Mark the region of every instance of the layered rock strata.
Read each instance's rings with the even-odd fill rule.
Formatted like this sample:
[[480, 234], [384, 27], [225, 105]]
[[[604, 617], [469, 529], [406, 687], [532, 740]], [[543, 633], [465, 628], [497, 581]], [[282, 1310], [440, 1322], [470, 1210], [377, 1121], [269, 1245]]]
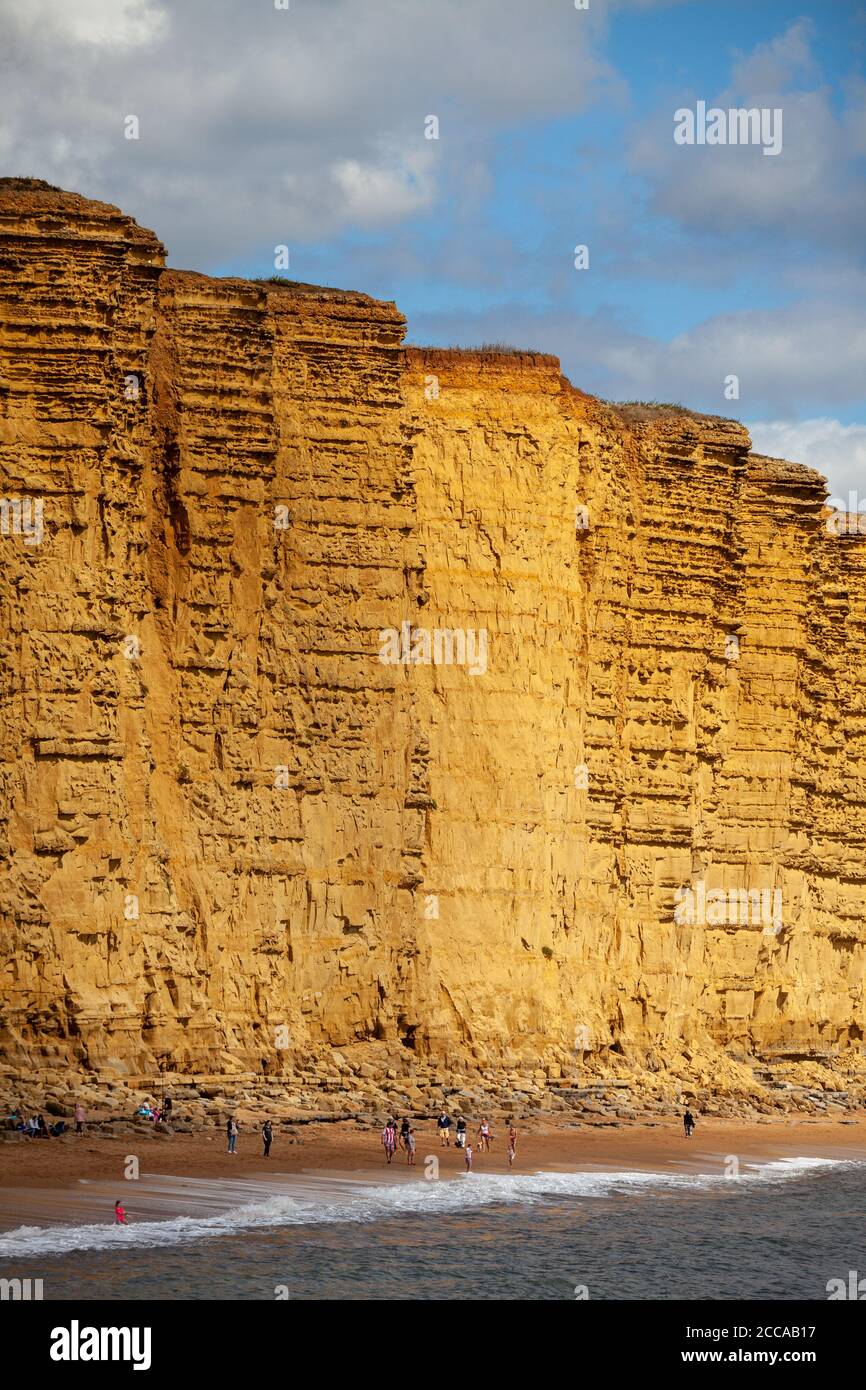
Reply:
[[621, 1066], [663, 1071], [695, 1058], [721, 1078], [748, 1061], [812, 1059], [844, 1072], [860, 1066], [864, 1023], [866, 772], [866, 540], [827, 527], [824, 479], [806, 468], [753, 455], [743, 426], [679, 409], [613, 408], [571, 387], [550, 356], [404, 349], [404, 321], [392, 303], [314, 286], [215, 279], [166, 269], [160, 243], [115, 209], [29, 181], [0, 180], [0, 587], [0, 921], [1, 1049], [10, 1068], [86, 1068], [100, 1076], [283, 1074], [342, 1048], [376, 1069], [433, 1061], [455, 1068]]

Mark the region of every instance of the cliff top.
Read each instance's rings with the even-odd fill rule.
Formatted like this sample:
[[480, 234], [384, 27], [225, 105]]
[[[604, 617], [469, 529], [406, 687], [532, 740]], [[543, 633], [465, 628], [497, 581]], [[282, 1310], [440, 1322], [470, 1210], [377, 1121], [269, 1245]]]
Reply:
[[[38, 177], [0, 176], [0, 222], [5, 232], [27, 237], [57, 234], [83, 240], [125, 241], [136, 248], [136, 258], [161, 270], [161, 284], [247, 287], [267, 296], [269, 310], [291, 312], [292, 300], [301, 297], [376, 310], [376, 318], [391, 318], [398, 330], [404, 321], [395, 303], [356, 291], [298, 281], [277, 275], [259, 278], [208, 276], [196, 271], [164, 269], [165, 251], [155, 234], [112, 205], [61, 189]], [[501, 342], [484, 342], [477, 346], [436, 347], [406, 343], [407, 361], [418, 369], [449, 367], [458, 385], [466, 371], [482, 371], [498, 378], [525, 371], [541, 391], [563, 391], [615, 413], [636, 434], [657, 433], [663, 441], [700, 434], [706, 443], [738, 446], [747, 452], [751, 442], [746, 428], [733, 418], [701, 413], [676, 402], [638, 401], [604, 401], [573, 385], [562, 373], [558, 356]], [[824, 477], [813, 468], [752, 454], [765, 478], [792, 485], [813, 485]]]
[[65, 233], [87, 240], [124, 241], [149, 254], [145, 259], [151, 264], [163, 265], [165, 257], [165, 249], [154, 233], [140, 225], [114, 205], [87, 198], [79, 194], [63, 190], [40, 179], [13, 176], [0, 178], [0, 219], [8, 235], [16, 224], [20, 224], [20, 235], [46, 235], [45, 218], [50, 217], [62, 222]]

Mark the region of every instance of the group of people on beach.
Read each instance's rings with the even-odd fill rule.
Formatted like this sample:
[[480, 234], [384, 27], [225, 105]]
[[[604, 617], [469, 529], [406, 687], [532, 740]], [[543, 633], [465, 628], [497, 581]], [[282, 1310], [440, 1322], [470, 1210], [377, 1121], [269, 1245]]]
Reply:
[[[68, 1127], [65, 1120], [60, 1119], [49, 1125], [42, 1114], [34, 1115], [27, 1119], [22, 1108], [19, 1104], [8, 1116], [7, 1127], [17, 1130], [26, 1138], [43, 1138], [58, 1137], [66, 1133]], [[157, 1124], [161, 1123], [170, 1124], [172, 1117], [172, 1101], [170, 1096], [165, 1096], [160, 1105], [143, 1102], [135, 1112], [135, 1116], [147, 1119]], [[86, 1121], [86, 1109], [80, 1101], [75, 1104], [73, 1115], [76, 1134], [82, 1135]]]
[[[389, 1118], [382, 1131], [381, 1139], [387, 1164], [391, 1164], [399, 1146], [405, 1151], [408, 1166], [415, 1166], [416, 1143], [415, 1130], [405, 1116], [398, 1127], [397, 1119]], [[456, 1127], [447, 1111], [443, 1109], [437, 1120], [437, 1130], [439, 1134], [441, 1147], [450, 1147], [452, 1126], [455, 1130], [455, 1147], [464, 1151], [466, 1172], [472, 1171], [473, 1163], [473, 1147], [467, 1140], [467, 1123], [462, 1114], [458, 1115]], [[489, 1152], [493, 1135], [489, 1122], [485, 1117], [479, 1124], [477, 1132], [478, 1152]], [[516, 1155], [517, 1132], [512, 1117], [508, 1121], [508, 1158], [509, 1166], [513, 1165]]]
[[11, 1127], [27, 1138], [45, 1138], [58, 1137], [65, 1132], [67, 1127], [65, 1121], [59, 1120], [49, 1126], [42, 1114], [34, 1115], [28, 1119], [18, 1111], [14, 1111], [9, 1118]]
[[146, 1118], [156, 1124], [162, 1123], [171, 1124], [173, 1105], [171, 1096], [165, 1096], [160, 1105], [152, 1104], [148, 1101], [143, 1102], [135, 1112], [136, 1117]]
[[[467, 1170], [472, 1167], [472, 1147], [467, 1142], [467, 1124], [461, 1113], [457, 1119], [455, 1130], [455, 1146], [464, 1150], [467, 1155]], [[479, 1152], [490, 1152], [493, 1133], [487, 1118], [483, 1118], [478, 1125], [476, 1138]], [[443, 1110], [438, 1117], [437, 1126], [441, 1146], [449, 1147], [452, 1124], [452, 1120], [447, 1111]], [[517, 1131], [512, 1117], [506, 1121], [508, 1128], [508, 1157], [509, 1165], [513, 1165], [516, 1154]]]
[[[382, 1132], [382, 1140], [387, 1164], [391, 1165], [398, 1146], [398, 1127], [396, 1119], [388, 1118]], [[414, 1128], [410, 1126], [408, 1118], [404, 1118], [399, 1128], [399, 1145], [406, 1152], [407, 1162], [411, 1167], [415, 1164], [416, 1142]]]

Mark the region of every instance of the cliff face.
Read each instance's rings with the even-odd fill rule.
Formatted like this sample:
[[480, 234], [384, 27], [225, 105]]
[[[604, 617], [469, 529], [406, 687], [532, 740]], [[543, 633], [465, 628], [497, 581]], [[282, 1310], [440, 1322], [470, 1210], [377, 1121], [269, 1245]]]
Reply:
[[678, 411], [616, 410], [571, 388], [552, 357], [403, 350], [404, 321], [392, 304], [316, 287], [223, 280], [164, 270], [160, 243], [114, 209], [25, 181], [0, 181], [0, 466], [2, 470], [0, 892], [3, 1055], [12, 1066], [83, 1063], [103, 1073], [289, 1071], [298, 1059], [358, 1042], [487, 1066], [620, 1054], [656, 1068], [683, 1054], [855, 1056], [864, 1027], [866, 772], [866, 550], [863, 539], [829, 535], [822, 513], [825, 483], [809, 469], [753, 456], [742, 426]]

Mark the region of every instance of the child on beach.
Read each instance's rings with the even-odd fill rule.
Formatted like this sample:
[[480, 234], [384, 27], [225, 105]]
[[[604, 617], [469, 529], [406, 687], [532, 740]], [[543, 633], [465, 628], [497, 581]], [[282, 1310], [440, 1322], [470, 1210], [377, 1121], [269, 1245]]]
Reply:
[[382, 1132], [382, 1142], [385, 1152], [387, 1164], [391, 1164], [397, 1145], [397, 1137], [396, 1122], [389, 1119], [386, 1124]]
[[410, 1128], [407, 1133], [406, 1138], [406, 1142], [407, 1164], [414, 1166], [415, 1164], [416, 1141], [414, 1129]]
[[472, 1168], [472, 1163], [473, 1151], [471, 1145], [467, 1145], [465, 1148], [465, 1164], [467, 1174]]
[[508, 1144], [508, 1158], [509, 1166], [513, 1165], [514, 1160], [516, 1153], [516, 1148], [517, 1132], [514, 1124], [513, 1119], [509, 1119]]
[[120, 1200], [116, 1200], [114, 1210], [115, 1224], [128, 1224], [126, 1218], [125, 1210]]

